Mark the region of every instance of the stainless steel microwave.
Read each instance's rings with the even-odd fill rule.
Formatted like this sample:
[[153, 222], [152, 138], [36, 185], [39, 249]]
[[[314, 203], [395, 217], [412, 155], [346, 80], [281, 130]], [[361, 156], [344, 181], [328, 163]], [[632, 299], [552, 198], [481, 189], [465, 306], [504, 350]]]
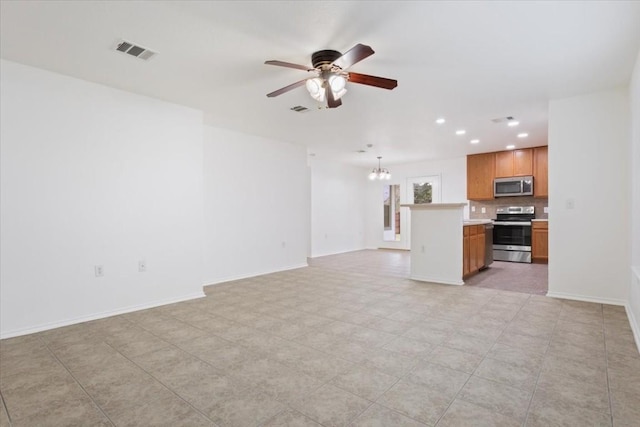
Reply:
[[533, 176], [523, 176], [521, 177], [499, 178], [494, 179], [494, 197], [521, 196], [533, 196]]

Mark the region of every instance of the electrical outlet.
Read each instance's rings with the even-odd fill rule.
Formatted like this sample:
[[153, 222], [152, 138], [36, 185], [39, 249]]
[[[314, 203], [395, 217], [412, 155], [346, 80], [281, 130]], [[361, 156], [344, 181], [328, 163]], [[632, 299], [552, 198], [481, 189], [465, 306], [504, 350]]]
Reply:
[[548, 206], [546, 206], [543, 208], [543, 212], [546, 214], [550, 213], [549, 212], [549, 210]]
[[474, 206], [471, 207], [471, 212], [475, 212], [476, 211], [476, 207]]
[[146, 261], [142, 260], [140, 260], [138, 264], [138, 271], [141, 272], [146, 272], [147, 268], [147, 266]]
[[482, 214], [486, 213], [486, 208], [484, 207], [481, 208], [481, 213], [484, 213]]
[[95, 265], [94, 268], [95, 276], [98, 277], [103, 277], [104, 275], [104, 269], [102, 265]]

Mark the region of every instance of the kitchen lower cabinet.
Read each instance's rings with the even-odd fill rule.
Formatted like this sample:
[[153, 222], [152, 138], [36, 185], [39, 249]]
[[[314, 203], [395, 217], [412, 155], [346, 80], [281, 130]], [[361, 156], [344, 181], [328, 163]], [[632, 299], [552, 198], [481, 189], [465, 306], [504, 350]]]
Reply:
[[532, 221], [532, 233], [531, 237], [532, 247], [532, 262], [537, 263], [548, 263], [548, 221]]
[[464, 226], [463, 229], [463, 277], [468, 276], [470, 271], [470, 253], [469, 230], [470, 226]]
[[485, 265], [485, 229], [484, 225], [465, 225], [463, 233], [463, 277], [467, 277], [478, 272]]

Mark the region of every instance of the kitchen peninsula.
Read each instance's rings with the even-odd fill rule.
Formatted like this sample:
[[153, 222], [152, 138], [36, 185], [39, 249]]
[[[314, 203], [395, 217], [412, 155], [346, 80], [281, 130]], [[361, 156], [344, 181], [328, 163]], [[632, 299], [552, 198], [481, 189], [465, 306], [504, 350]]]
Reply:
[[432, 203], [428, 204], [404, 204], [400, 206], [410, 208], [411, 224], [411, 266], [410, 279], [452, 285], [463, 285], [464, 250], [463, 245], [463, 234], [464, 226], [470, 224], [479, 225], [492, 222], [488, 220], [464, 221], [463, 209], [466, 203]]

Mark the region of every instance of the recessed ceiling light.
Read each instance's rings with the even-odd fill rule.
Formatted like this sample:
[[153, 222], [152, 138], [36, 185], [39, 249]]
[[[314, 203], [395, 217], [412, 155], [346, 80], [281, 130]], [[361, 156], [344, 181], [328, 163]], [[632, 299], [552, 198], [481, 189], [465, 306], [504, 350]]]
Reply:
[[478, 139], [473, 139], [469, 142], [472, 144], [476, 144], [480, 142], [480, 140]]
[[508, 124], [509, 127], [514, 127], [520, 124], [519, 123], [519, 122], [514, 120], [513, 121], [509, 121]]
[[456, 130], [455, 134], [458, 135], [463, 135], [467, 132], [466, 131], [461, 129], [462, 130]]
[[515, 149], [515, 145], [510, 145], [506, 146], [506, 148], [507, 149], [512, 150], [510, 149]]
[[438, 118], [435, 122], [438, 124], [444, 124], [446, 120], [443, 118]]
[[516, 136], [519, 138], [523, 138], [528, 137], [528, 133], [521, 133]]

